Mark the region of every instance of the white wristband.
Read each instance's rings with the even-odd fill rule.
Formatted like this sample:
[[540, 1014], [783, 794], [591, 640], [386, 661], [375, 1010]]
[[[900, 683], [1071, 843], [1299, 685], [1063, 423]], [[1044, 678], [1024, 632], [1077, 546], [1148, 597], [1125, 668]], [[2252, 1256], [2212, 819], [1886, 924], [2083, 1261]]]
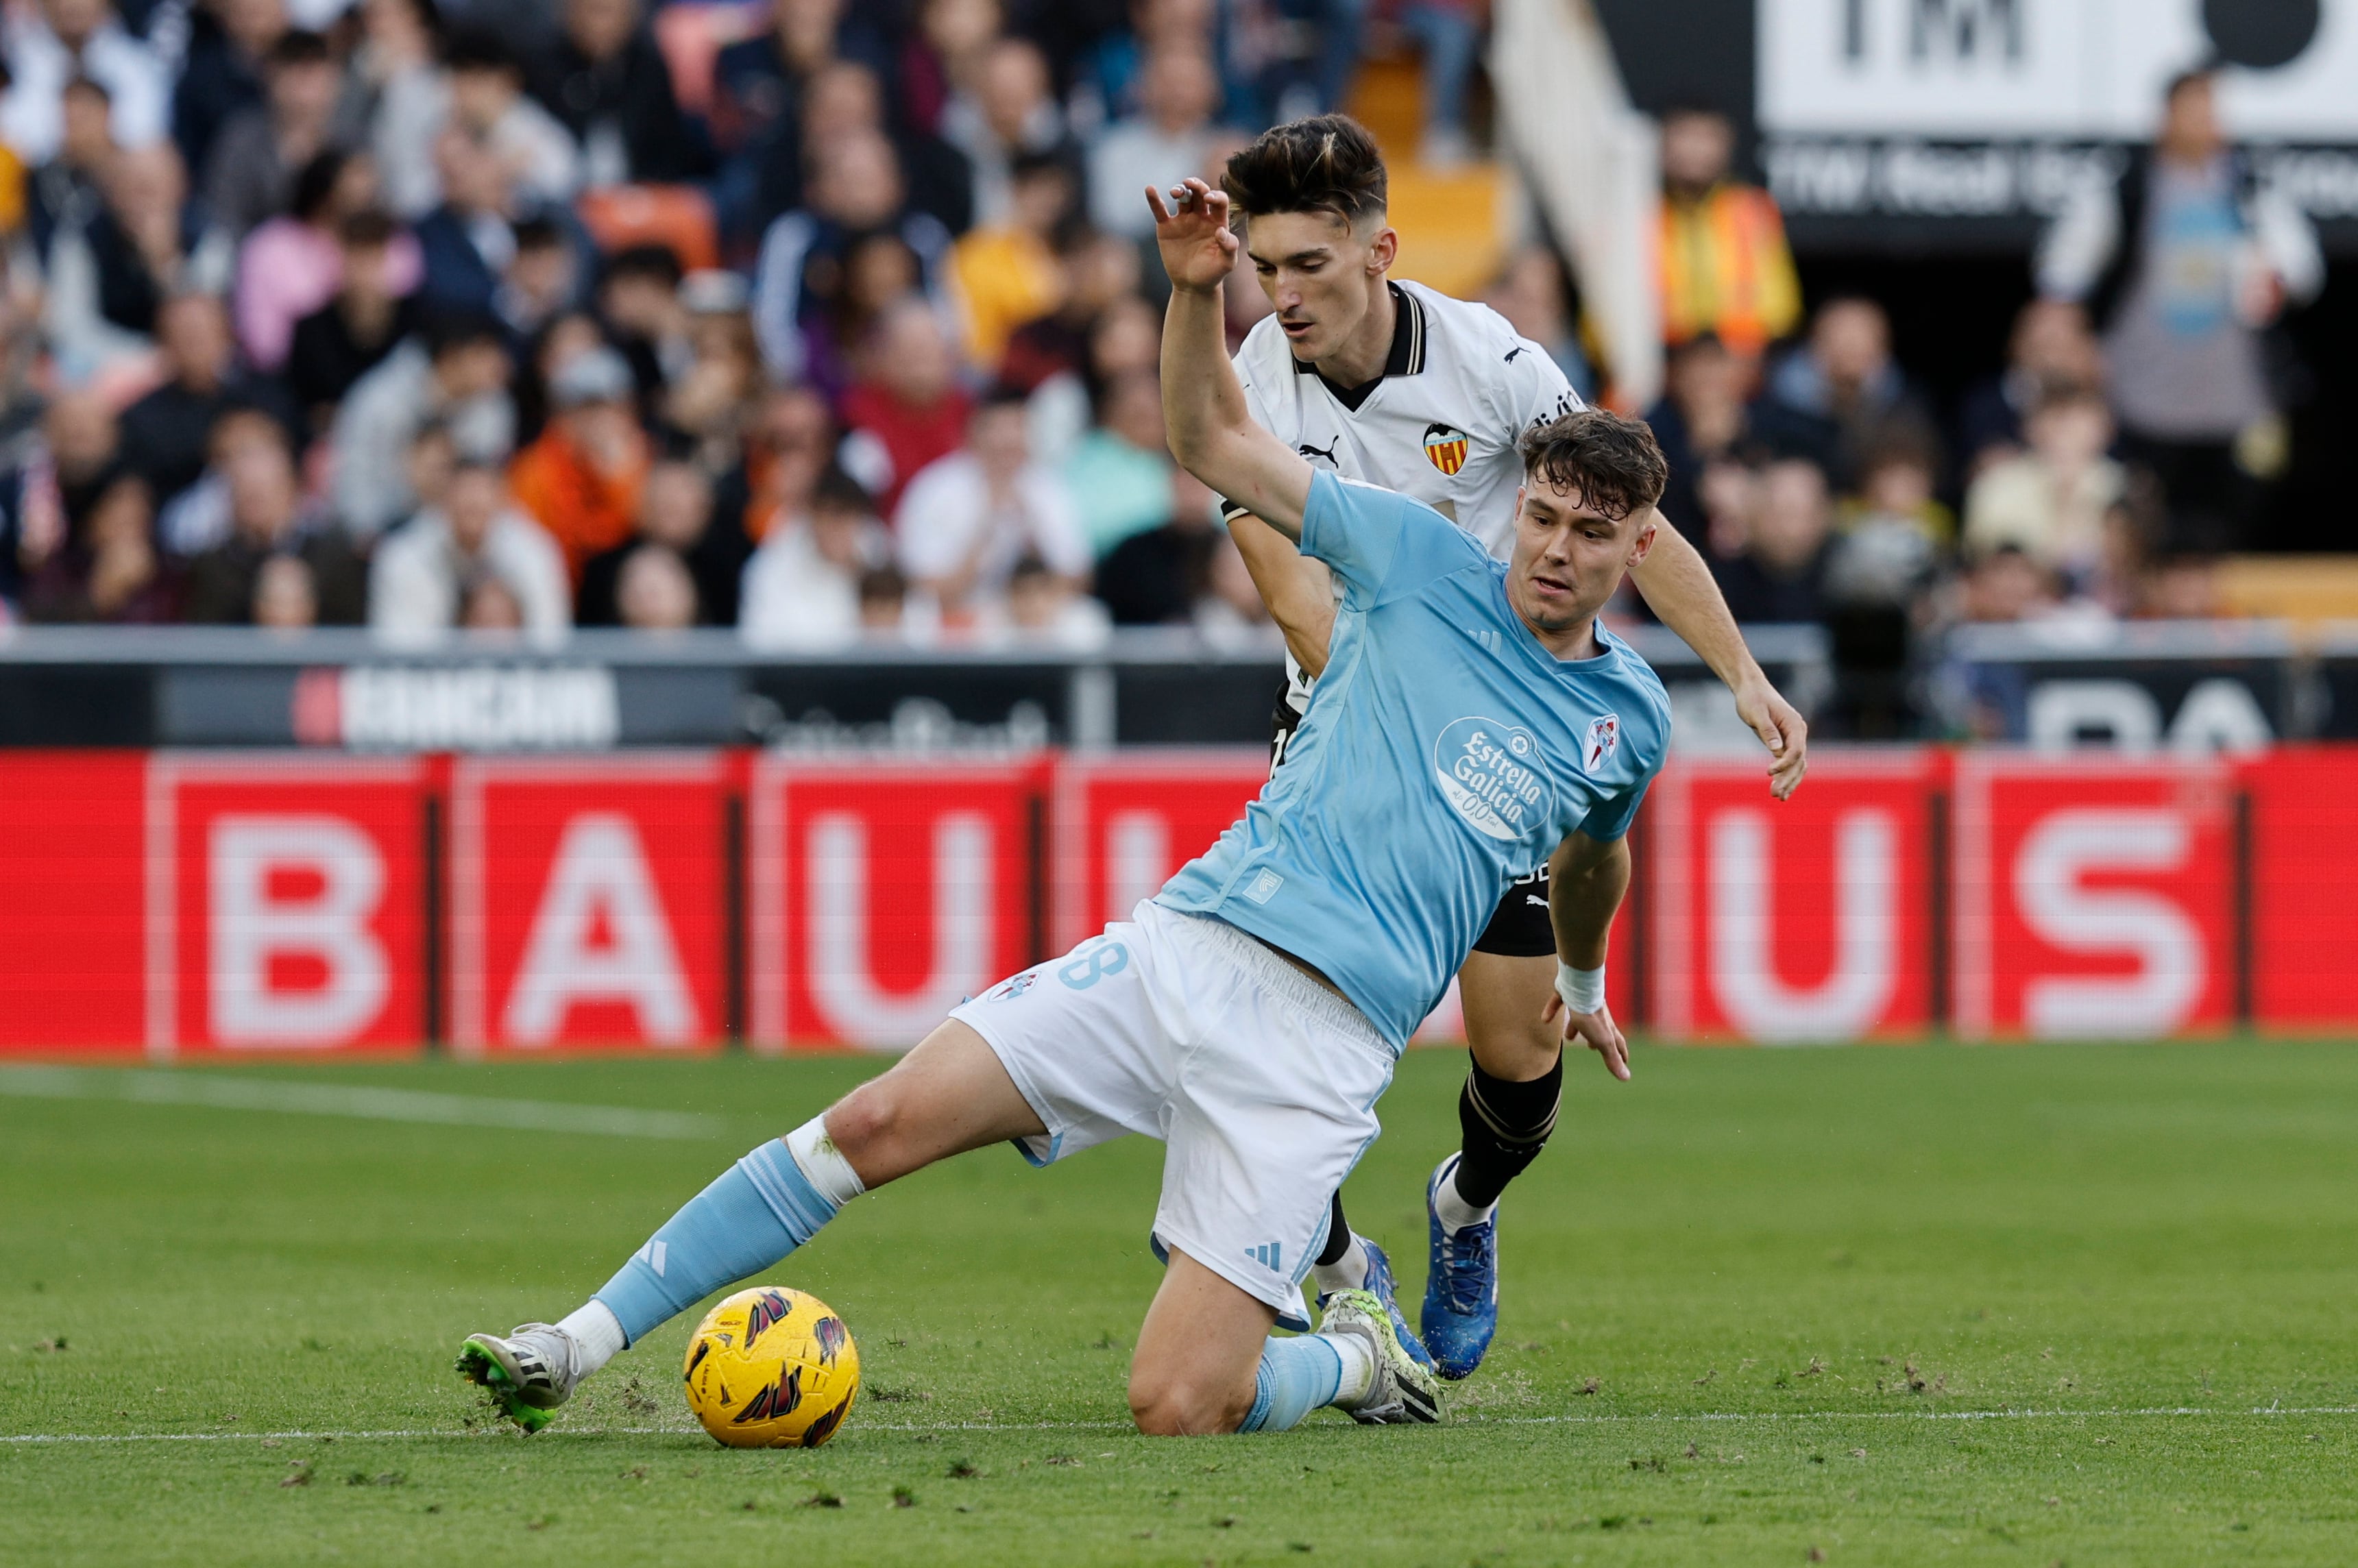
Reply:
[[1606, 970], [1603, 966], [1591, 969], [1577, 968], [1560, 961], [1555, 983], [1557, 993], [1571, 1012], [1581, 1015], [1593, 1014], [1606, 1004]]

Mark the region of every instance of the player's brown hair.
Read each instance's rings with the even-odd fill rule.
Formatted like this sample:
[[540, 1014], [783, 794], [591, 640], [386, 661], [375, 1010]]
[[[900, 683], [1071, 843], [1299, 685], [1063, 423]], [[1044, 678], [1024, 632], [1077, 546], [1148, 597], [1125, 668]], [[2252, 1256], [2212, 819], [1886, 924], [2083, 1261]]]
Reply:
[[1335, 214], [1354, 227], [1365, 217], [1383, 213], [1388, 202], [1388, 177], [1380, 153], [1367, 129], [1347, 115], [1325, 114], [1273, 126], [1228, 159], [1220, 181], [1236, 211], [1245, 216], [1282, 212], [1323, 212]]
[[1518, 442], [1527, 475], [1542, 479], [1558, 491], [1576, 493], [1583, 506], [1616, 522], [1657, 503], [1667, 482], [1667, 464], [1650, 427], [1642, 420], [1624, 417], [1602, 408], [1583, 407], [1527, 430]]

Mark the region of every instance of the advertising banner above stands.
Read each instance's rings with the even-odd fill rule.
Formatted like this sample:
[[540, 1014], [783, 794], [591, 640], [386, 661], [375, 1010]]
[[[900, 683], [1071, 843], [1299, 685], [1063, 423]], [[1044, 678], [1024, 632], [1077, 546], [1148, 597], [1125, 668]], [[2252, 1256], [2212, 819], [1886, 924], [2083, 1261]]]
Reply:
[[2164, 85], [2174, 73], [2211, 60], [2223, 61], [2221, 112], [2231, 135], [2251, 148], [2258, 171], [2318, 222], [2331, 248], [2358, 251], [2358, 0], [1595, 0], [1632, 94], [1650, 113], [1696, 101], [1750, 114], [1760, 166], [1799, 246], [2023, 249], [2082, 181], [2115, 178], [2128, 147], [2152, 139]]
[[[1, 752], [0, 1054], [198, 1056], [448, 1050], [462, 1054], [626, 1049], [903, 1050], [959, 1001], [1120, 918], [1231, 824], [1265, 776], [1258, 750], [1208, 750], [933, 762], [680, 751], [546, 759], [342, 759], [297, 752]], [[1773, 803], [1758, 759], [1674, 759], [1632, 831], [1635, 880], [1613, 935], [1609, 997], [1623, 1023], [1661, 1040], [1777, 1044], [1920, 1038], [2055, 1039], [2358, 1031], [2358, 746], [2279, 748], [2249, 757], [1823, 748], [1794, 800]], [[1450, 1038], [1458, 1016], [1446, 1000], [1420, 1037]]]

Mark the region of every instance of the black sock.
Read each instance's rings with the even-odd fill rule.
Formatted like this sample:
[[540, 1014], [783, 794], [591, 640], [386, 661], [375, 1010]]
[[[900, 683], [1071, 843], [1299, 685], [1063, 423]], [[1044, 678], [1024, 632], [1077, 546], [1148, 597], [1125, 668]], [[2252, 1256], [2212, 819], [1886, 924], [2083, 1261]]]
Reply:
[[1476, 1065], [1472, 1065], [1459, 1101], [1463, 1151], [1454, 1182], [1458, 1195], [1468, 1205], [1478, 1209], [1495, 1204], [1508, 1184], [1525, 1170], [1544, 1147], [1555, 1125], [1563, 1077], [1562, 1055], [1541, 1077], [1521, 1083], [1493, 1077]]
[[1347, 1249], [1351, 1238], [1351, 1232], [1345, 1216], [1342, 1201], [1338, 1190], [1332, 1198], [1329, 1231], [1322, 1252], [1314, 1260], [1315, 1266], [1329, 1266], [1338, 1261]]

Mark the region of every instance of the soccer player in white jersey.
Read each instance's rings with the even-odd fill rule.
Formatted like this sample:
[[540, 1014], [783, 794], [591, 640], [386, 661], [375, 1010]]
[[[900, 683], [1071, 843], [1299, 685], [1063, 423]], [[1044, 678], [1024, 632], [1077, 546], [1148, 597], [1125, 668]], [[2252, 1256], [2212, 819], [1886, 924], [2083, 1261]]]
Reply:
[[[1235, 357], [1252, 418], [1315, 465], [1413, 496], [1456, 522], [1495, 556], [1509, 552], [1524, 470], [1516, 445], [1521, 434], [1581, 405], [1552, 358], [1489, 308], [1387, 276], [1398, 243], [1385, 218], [1386, 172], [1374, 141], [1350, 118], [1329, 114], [1274, 127], [1230, 159], [1222, 182], [1273, 313], [1255, 325]], [[1460, 970], [1460, 993], [1472, 1060], [1459, 1106], [1463, 1141], [1428, 1180], [1429, 1266], [1421, 1321], [1423, 1342], [1444, 1376], [1460, 1379], [1476, 1369], [1496, 1329], [1498, 1278], [1496, 1206], [1502, 1189], [1537, 1157], [1555, 1124], [1563, 1074], [1557, 1025], [1541, 1018], [1556, 980], [1544, 864], [1510, 888]], [[1631, 574], [1651, 608], [1734, 691], [1740, 713], [1772, 752], [1771, 789], [1781, 799], [1798, 785], [1806, 764], [1806, 727], [1752, 659], [1708, 569], [1693, 547], [1656, 514], [1656, 545]], [[1281, 763], [1314, 680], [1325, 667], [1336, 595], [1327, 571], [1232, 501], [1224, 508], [1253, 578], [1289, 643], [1289, 685], [1276, 710], [1273, 761]], [[1390, 1265], [1379, 1248], [1350, 1232], [1337, 1195], [1327, 1252], [1315, 1270], [1322, 1291], [1365, 1286], [1391, 1300]]]
[[951, 1155], [1015, 1141], [1040, 1164], [1129, 1131], [1163, 1139], [1168, 1148], [1152, 1232], [1168, 1267], [1139, 1334], [1129, 1389], [1135, 1422], [1151, 1434], [1282, 1430], [1327, 1404], [1370, 1422], [1438, 1420], [1439, 1384], [1370, 1291], [1332, 1297], [1316, 1332], [1272, 1337], [1272, 1326], [1309, 1327], [1301, 1285], [1329, 1223], [1329, 1197], [1379, 1131], [1373, 1109], [1405, 1044], [1516, 875], [1552, 858], [1554, 924], [1573, 1029], [1617, 1065], [1627, 1049], [1601, 993], [1606, 941], [1629, 872], [1624, 834], [1666, 752], [1671, 714], [1660, 681], [1595, 619], [1628, 566], [1646, 558], [1665, 470], [1650, 431], [1606, 412], [1578, 410], [1524, 437], [1529, 481], [1509, 563], [1496, 561], [1448, 520], [1412, 499], [1320, 471], [1252, 422], [1224, 347], [1221, 289], [1237, 251], [1221, 195], [1195, 180], [1179, 215], [1152, 205], [1173, 288], [1162, 350], [1171, 449], [1199, 479], [1246, 504], [1343, 583], [1326, 665], [1285, 766], [1215, 847], [1105, 933], [963, 1003], [905, 1058], [784, 1139], [763, 1142], [676, 1212], [588, 1303], [560, 1322], [467, 1339], [460, 1367], [532, 1429], [618, 1351], [718, 1289], [774, 1265], [862, 1192]]

